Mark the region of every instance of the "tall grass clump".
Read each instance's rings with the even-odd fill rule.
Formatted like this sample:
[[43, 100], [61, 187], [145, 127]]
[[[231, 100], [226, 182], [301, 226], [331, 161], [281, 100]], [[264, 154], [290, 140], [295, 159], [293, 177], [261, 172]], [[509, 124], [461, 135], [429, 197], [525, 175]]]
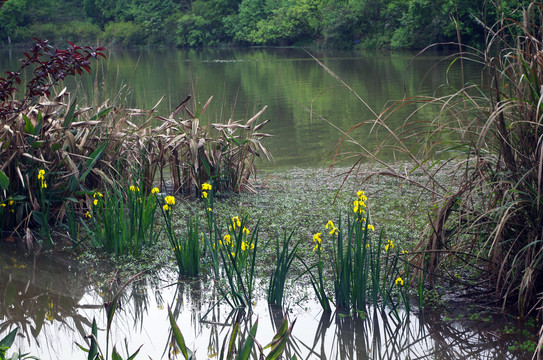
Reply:
[[246, 219], [240, 220], [238, 216], [234, 216], [228, 223], [228, 230], [223, 237], [219, 229], [215, 229], [215, 243], [210, 246], [214, 257], [217, 261], [219, 265], [219, 269], [214, 269], [219, 291], [226, 302], [234, 308], [251, 308], [256, 277], [255, 276], [259, 235], [259, 220], [252, 231], [246, 227]]
[[89, 210], [84, 215], [89, 224], [85, 224], [91, 242], [94, 246], [117, 255], [126, 255], [139, 256], [144, 248], [151, 246], [156, 242], [158, 235], [155, 231], [155, 214], [157, 206], [156, 194], [159, 188], [154, 188], [150, 193], [145, 194], [139, 185], [121, 186], [115, 184], [106, 188], [104, 193], [95, 190], [89, 198]]
[[267, 295], [268, 303], [273, 305], [282, 306], [286, 281], [292, 264], [297, 252], [298, 248], [301, 243], [300, 239], [292, 245], [291, 243], [294, 232], [293, 230], [289, 235], [285, 233], [282, 240], [280, 243], [279, 236], [275, 236], [275, 267], [273, 272], [270, 277], [269, 285]]
[[201, 249], [199, 238], [199, 224], [196, 218], [188, 218], [186, 222], [186, 234], [183, 236], [177, 234], [175, 230], [178, 224], [172, 222], [172, 210], [175, 204], [175, 198], [172, 196], [166, 196], [163, 201], [162, 210], [163, 217], [165, 221], [166, 234], [174, 254], [178, 269], [180, 275], [191, 276], [196, 276], [200, 275]]
[[[314, 266], [316, 273], [300, 258], [308, 272], [317, 297], [324, 311], [330, 311], [329, 302], [323, 279], [324, 275], [323, 268], [326, 258], [321, 255], [320, 251], [323, 246], [327, 253], [332, 273], [332, 279], [334, 287], [334, 304], [341, 311], [366, 311], [368, 305], [390, 307], [397, 316], [397, 307], [401, 302], [409, 311], [408, 286], [404, 286], [403, 276], [409, 272], [409, 267], [406, 262], [403, 269], [399, 267], [399, 251], [393, 251], [394, 245], [392, 240], [384, 241], [383, 230], [377, 237], [370, 235], [376, 230], [370, 222], [370, 213], [366, 206], [367, 198], [363, 191], [358, 191], [357, 196], [353, 203], [352, 211], [347, 217], [347, 221], [343, 223], [340, 215], [336, 228], [335, 222], [329, 220], [324, 229], [328, 234], [324, 235], [327, 240], [321, 240], [322, 233], [318, 233], [314, 238], [315, 246], [313, 251], [317, 251], [318, 261]], [[398, 294], [400, 301], [394, 301], [394, 294]]]
[[[230, 191], [237, 192], [253, 190], [249, 180], [256, 172], [255, 159], [261, 157], [273, 162], [273, 156], [262, 143], [262, 139], [272, 136], [260, 131], [270, 120], [258, 121], [266, 109], [266, 106], [245, 122], [230, 119], [225, 123], [212, 123], [203, 126], [204, 119], [210, 122], [204, 115], [212, 99], [212, 96], [202, 107], [199, 103], [189, 110], [188, 104], [189, 98], [185, 99], [168, 118], [158, 116], [158, 119], [164, 122], [161, 128], [166, 129], [169, 136], [165, 141], [159, 140], [156, 145], [158, 150], [153, 156], [151, 164], [160, 164], [160, 179], [164, 178], [163, 169], [169, 169], [174, 191], [186, 194], [199, 193], [202, 184], [207, 183], [213, 184], [215, 191]], [[185, 118], [178, 118], [181, 113], [185, 114]]]
[[[360, 123], [345, 133], [340, 142], [350, 141], [360, 145], [359, 161], [352, 168], [352, 174], [364, 159], [377, 160], [381, 151], [390, 150], [403, 153], [411, 162], [412, 170], [424, 173], [429, 181], [417, 184], [435, 200], [435, 212], [429, 214], [431, 219], [425, 238], [417, 245], [418, 255], [412, 258], [427, 272], [426, 280], [430, 285], [438, 275], [466, 285], [480, 284], [493, 289], [498, 300], [504, 305], [515, 305], [523, 316], [537, 311], [542, 300], [543, 278], [543, 113], [542, 109], [543, 63], [543, 49], [541, 21], [543, 17], [543, 2], [537, 1], [516, 10], [522, 13], [522, 21], [511, 20], [510, 15], [499, 12], [495, 25], [484, 25], [486, 36], [485, 48], [479, 50], [456, 44], [461, 50], [457, 55], [446, 58], [460, 71], [467, 61], [481, 65], [481, 77], [477, 83], [463, 82], [460, 88], [445, 83], [443, 90], [449, 90], [447, 95], [411, 97], [392, 103], [374, 118]], [[417, 121], [418, 109], [409, 115], [405, 123], [396, 128], [390, 127], [390, 119], [406, 107], [411, 109], [414, 103], [419, 109], [436, 106], [439, 113], [431, 122]], [[366, 124], [386, 133], [386, 137], [376, 149], [367, 149], [353, 138], [354, 131]], [[381, 174], [411, 181], [410, 171], [400, 172], [392, 165], [381, 162], [387, 167]], [[448, 182], [435, 175], [444, 169], [448, 171]], [[454, 279], [454, 274], [460, 274], [462, 279]], [[344, 86], [349, 86], [336, 77]]]
[[[210, 125], [202, 126], [200, 120], [211, 99], [203, 106], [187, 107], [188, 97], [168, 117], [160, 116], [155, 112], [161, 100], [150, 110], [127, 108], [122, 90], [112, 99], [97, 101], [99, 94], [87, 102], [95, 106], [89, 107], [62, 86], [65, 77], [90, 72], [91, 60], [105, 57], [102, 48], [80, 47], [72, 44], [65, 50], [58, 49], [46, 41], [38, 41], [21, 61], [21, 68], [0, 78], [0, 220], [0, 230], [23, 239], [27, 248], [31, 248], [36, 239], [47, 245], [53, 245], [52, 230], [58, 225], [66, 227], [66, 222], [74, 244], [78, 243], [78, 220], [87, 219], [89, 194], [96, 190], [105, 194], [107, 188], [138, 182], [142, 192], [148, 194], [154, 186], [157, 177], [163, 186], [185, 194], [201, 194], [200, 185], [210, 183], [219, 191], [251, 191], [250, 177], [256, 173], [255, 160], [259, 156], [274, 160], [260, 140], [270, 136], [260, 131], [267, 122], [259, 120], [265, 108], [246, 121], [229, 120], [225, 123], [211, 123], [211, 119], [205, 119]], [[22, 85], [24, 71], [29, 75], [29, 82]]]

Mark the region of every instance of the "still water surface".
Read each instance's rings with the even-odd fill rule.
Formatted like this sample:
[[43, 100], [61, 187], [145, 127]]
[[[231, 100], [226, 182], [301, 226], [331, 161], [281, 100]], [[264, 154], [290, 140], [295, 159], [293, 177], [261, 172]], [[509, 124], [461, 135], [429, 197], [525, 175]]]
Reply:
[[[413, 312], [409, 315], [400, 311], [398, 319], [388, 310], [383, 311], [369, 307], [366, 316], [323, 313], [308, 289], [290, 288], [287, 294], [286, 311], [290, 320], [296, 319], [291, 339], [286, 349], [289, 360], [294, 354], [300, 359], [419, 359], [423, 360], [438, 359], [450, 360], [463, 359], [524, 359], [530, 356], [511, 352], [509, 348], [517, 338], [503, 333], [505, 324], [515, 327], [504, 315], [484, 313], [478, 308], [479, 318], [473, 319], [474, 312], [462, 305], [451, 304], [437, 311]], [[0, 254], [0, 262], [3, 266], [0, 276], [0, 338], [17, 326], [20, 330], [14, 348], [37, 355], [42, 359], [82, 359], [86, 356], [74, 343], [85, 344], [84, 336], [89, 334], [93, 318], [98, 322], [100, 347], [105, 351], [106, 314], [103, 304], [110, 299], [121, 284], [93, 280], [93, 275], [98, 269], [82, 266], [70, 260], [57, 256], [22, 256], [12, 249], [3, 248]], [[167, 311], [168, 305], [172, 308], [189, 348], [196, 349], [197, 359], [214, 359], [231, 329], [234, 318], [228, 305], [214, 306], [216, 296], [210, 282], [196, 280], [178, 282], [173, 271], [163, 269], [133, 282], [124, 291], [112, 325], [112, 343], [125, 356], [125, 338], [131, 353], [142, 347], [138, 358], [167, 358], [170, 351], [169, 325]], [[258, 320], [257, 341], [264, 346], [270, 342], [284, 316], [283, 310], [268, 307], [263, 297], [256, 302], [253, 316], [246, 316], [241, 328], [246, 330]]]
[[[480, 67], [466, 62], [463, 81], [459, 74], [457, 63], [450, 68], [451, 60], [444, 60], [444, 53], [430, 53], [416, 57], [414, 53], [406, 52], [390, 54], [370, 52], [319, 51], [312, 54], [344, 81], [368, 106], [317, 63], [303, 48], [226, 48], [228, 49], [115, 51], [107, 54], [107, 60], [93, 64], [93, 74], [83, 76], [77, 87], [74, 81], [67, 82], [68, 89], [76, 91], [81, 106], [114, 98], [118, 93], [131, 107], [152, 108], [161, 97], [166, 97], [159, 107], [161, 115], [168, 115], [188, 94], [203, 104], [213, 95], [213, 101], [201, 119], [205, 123], [233, 120], [247, 120], [264, 106], [269, 106], [262, 118], [272, 120], [263, 130], [275, 136], [264, 141], [281, 167], [322, 165], [329, 162], [329, 152], [334, 148], [341, 131], [346, 131], [359, 122], [372, 120], [392, 101], [415, 95], [443, 94], [445, 82], [457, 88], [464, 82], [476, 81], [481, 77]], [[372, 148], [384, 134], [371, 133], [369, 124], [354, 132], [355, 139], [365, 146]], [[16, 69], [21, 53], [17, 50], [1, 50], [0, 55], [0, 70]], [[387, 122], [393, 128], [403, 122], [413, 107], [399, 112]], [[437, 110], [423, 108], [416, 117], [417, 121], [433, 120]], [[356, 146], [348, 146], [345, 150], [354, 151]], [[382, 153], [382, 157], [391, 157], [392, 153]]]

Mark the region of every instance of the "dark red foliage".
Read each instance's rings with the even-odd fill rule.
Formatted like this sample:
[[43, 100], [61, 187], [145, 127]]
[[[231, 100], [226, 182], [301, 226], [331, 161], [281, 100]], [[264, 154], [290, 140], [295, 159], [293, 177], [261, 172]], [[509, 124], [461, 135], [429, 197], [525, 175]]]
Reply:
[[[12, 114], [18, 113], [26, 108], [39, 97], [49, 95], [49, 91], [54, 84], [64, 79], [69, 75], [80, 75], [85, 71], [90, 73], [90, 59], [98, 59], [101, 55], [105, 60], [104, 47], [93, 48], [88, 46], [82, 47], [75, 45], [70, 42], [70, 47], [64, 50], [61, 50], [49, 44], [47, 40], [41, 40], [34, 38], [36, 42], [29, 53], [24, 53], [25, 58], [20, 60], [21, 65], [19, 71], [15, 72], [11, 71], [6, 72], [6, 77], [0, 77], [0, 119], [9, 117]], [[34, 77], [27, 83], [25, 93], [23, 99], [19, 102], [13, 101], [13, 96], [16, 91], [19, 91], [16, 86], [21, 84], [21, 74], [23, 70], [31, 65], [35, 67], [33, 71]]]

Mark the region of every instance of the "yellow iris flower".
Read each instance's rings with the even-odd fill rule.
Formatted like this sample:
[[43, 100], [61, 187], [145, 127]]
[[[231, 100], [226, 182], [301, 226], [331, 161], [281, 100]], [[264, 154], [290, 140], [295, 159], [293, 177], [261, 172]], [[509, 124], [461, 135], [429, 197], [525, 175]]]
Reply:
[[44, 176], [45, 174], [45, 170], [41, 169], [43, 170], [39, 170], [38, 175], [38, 180], [40, 180], [41, 184], [41, 188], [47, 188], [47, 182], [46, 184]]
[[227, 245], [230, 245], [231, 243], [231, 235], [227, 234], [224, 237], [224, 239]]
[[212, 186], [208, 183], [204, 183], [203, 185], [202, 183], [202, 189], [203, 191], [212, 190]]
[[171, 206], [175, 205], [175, 198], [172, 196], [166, 196], [165, 199], [164, 199], [167, 205]]
[[365, 213], [365, 210], [362, 208], [367, 206], [365, 204], [363, 201], [359, 200], [355, 200], [353, 203], [354, 206], [353, 211], [356, 213]]
[[395, 285], [399, 285], [402, 286], [404, 285], [404, 280], [400, 277], [398, 277], [395, 281]]
[[241, 226], [241, 223], [238, 216], [236, 216], [232, 218], [233, 228], [234, 229], [236, 229], [236, 226], [239, 227]]
[[364, 191], [358, 191], [357, 194], [358, 198], [362, 201], [367, 201], [367, 197], [365, 195]]
[[154, 187], [153, 189], [152, 187], [151, 194], [155, 194], [159, 193], [159, 189], [156, 187]]
[[328, 229], [330, 228], [329, 234], [335, 234], [339, 233], [339, 229], [336, 227], [335, 226], [331, 220], [326, 224], [326, 229]]
[[389, 251], [387, 250], [394, 248], [394, 245], [392, 240], [388, 240], [388, 242], [386, 246], [385, 247], [385, 251]]

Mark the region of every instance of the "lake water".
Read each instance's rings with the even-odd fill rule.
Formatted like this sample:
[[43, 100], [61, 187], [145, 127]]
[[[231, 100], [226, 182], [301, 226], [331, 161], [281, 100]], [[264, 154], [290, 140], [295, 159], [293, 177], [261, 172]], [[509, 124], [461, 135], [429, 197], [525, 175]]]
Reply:
[[[235, 120], [247, 120], [264, 106], [269, 106], [261, 119], [272, 119], [263, 130], [274, 136], [265, 140], [265, 144], [271, 151], [279, 167], [324, 165], [330, 162], [329, 152], [334, 149], [342, 132], [363, 121], [373, 120], [391, 101], [419, 94], [429, 95], [444, 92], [443, 83], [458, 87], [462, 83], [457, 64], [449, 68], [451, 61], [444, 60], [444, 53], [428, 53], [417, 57], [411, 52], [394, 53], [327, 51], [317, 51], [311, 53], [354, 90], [347, 89], [314, 60], [306, 50], [298, 48], [226, 48], [228, 49], [115, 51], [107, 53], [107, 60], [94, 63], [92, 75], [83, 76], [76, 93], [80, 100], [82, 106], [114, 98], [118, 93], [131, 107], [152, 108], [161, 97], [166, 97], [159, 107], [159, 113], [167, 116], [189, 94], [196, 101], [203, 104], [213, 95], [211, 105], [202, 116], [203, 123], [226, 121], [231, 117]], [[354, 132], [355, 141], [370, 148], [386, 134], [372, 131], [369, 123]], [[0, 55], [0, 70], [16, 69], [21, 52], [17, 50], [1, 50]], [[478, 66], [466, 62], [464, 81], [476, 81], [481, 75]], [[413, 107], [398, 112], [386, 122], [393, 128], [402, 123]], [[422, 109], [416, 117], [416, 121], [428, 121], [436, 117], [435, 109]], [[69, 90], [75, 90], [75, 81], [67, 81]], [[347, 146], [344, 151], [357, 151], [357, 146]], [[380, 155], [390, 159], [394, 154], [385, 152]]]
[[[258, 319], [259, 324], [256, 339], [263, 346], [269, 343], [287, 311], [290, 321], [296, 320], [285, 354], [289, 360], [294, 354], [299, 359], [363, 360], [368, 359], [419, 359], [423, 360], [492, 359], [529, 359], [531, 355], [510, 350], [520, 338], [516, 335], [523, 330], [523, 325], [500, 313], [460, 304], [448, 303], [446, 308], [408, 314], [400, 311], [398, 319], [387, 309], [381, 311], [370, 306], [366, 316], [323, 313], [309, 289], [288, 287], [285, 309], [269, 308], [264, 298], [256, 301], [253, 315], [245, 317], [242, 328], [245, 332]], [[99, 345], [105, 351], [106, 314], [103, 303], [110, 300], [121, 284], [116, 281], [97, 281], [94, 275], [99, 272], [98, 265], [86, 266], [59, 256], [23, 256], [13, 249], [1, 248], [0, 297], [0, 339], [16, 326], [20, 330], [13, 348], [36, 355], [41, 359], [84, 359], [86, 354], [74, 344], [86, 345], [84, 336], [89, 334], [93, 318], [97, 321]], [[179, 283], [174, 271], [163, 269], [135, 280], [124, 290], [113, 322], [109, 352], [114, 344], [125, 359], [125, 338], [131, 354], [142, 345], [138, 358], [168, 358], [170, 343], [167, 307], [171, 306], [188, 347], [196, 350], [197, 359], [215, 359], [232, 327], [233, 315], [227, 305], [214, 306], [217, 296], [210, 281], [184, 279]], [[506, 325], [515, 331], [506, 333]]]

